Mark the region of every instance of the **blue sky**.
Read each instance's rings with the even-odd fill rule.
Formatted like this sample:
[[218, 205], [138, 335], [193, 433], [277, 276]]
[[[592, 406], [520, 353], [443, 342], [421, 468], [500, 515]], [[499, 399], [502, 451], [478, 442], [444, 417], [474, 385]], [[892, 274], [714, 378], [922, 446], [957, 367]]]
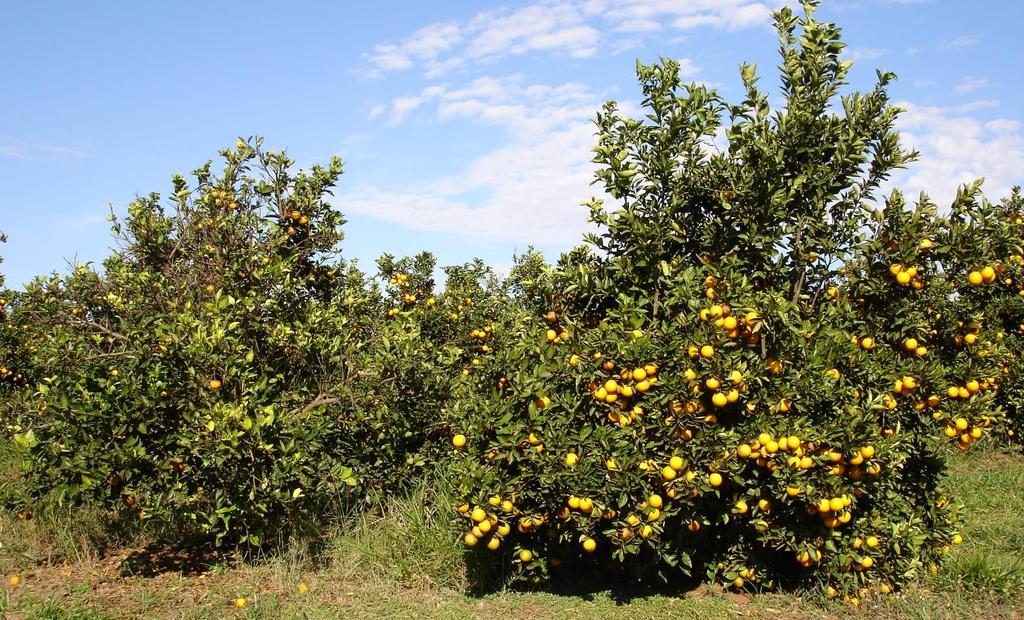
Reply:
[[[649, 62], [662, 55], [682, 61], [689, 79], [707, 82], [734, 99], [740, 95], [737, 66], [744, 60], [758, 63], [764, 86], [775, 86], [776, 39], [770, 27], [771, 0], [554, 0], [545, 2], [222, 2], [128, 3], [39, 2], [7, 4], [0, 31], [0, 227], [11, 239], [1, 250], [9, 285], [17, 285], [40, 273], [66, 270], [67, 260], [99, 261], [109, 252], [108, 203], [120, 212], [136, 193], [168, 192], [170, 175], [190, 171], [240, 136], [263, 135], [268, 146], [284, 148], [303, 166], [339, 153], [347, 165], [334, 202], [349, 217], [344, 253], [369, 269], [381, 251], [403, 255], [429, 248], [446, 264], [479, 256], [500, 269], [531, 243], [552, 258], [578, 241], [586, 211], [578, 204], [594, 194], [589, 163], [593, 112], [608, 98], [636, 110], [635, 59]], [[1024, 51], [1018, 36], [1024, 5], [1014, 0], [827, 0], [817, 16], [840, 23], [854, 61], [853, 87], [869, 88], [877, 66], [901, 76], [891, 93], [907, 110], [901, 125], [907, 142], [921, 151], [923, 160], [896, 180], [903, 188], [948, 201], [958, 182], [984, 175], [989, 196], [996, 199], [1024, 180], [1024, 87], [1018, 77]]]

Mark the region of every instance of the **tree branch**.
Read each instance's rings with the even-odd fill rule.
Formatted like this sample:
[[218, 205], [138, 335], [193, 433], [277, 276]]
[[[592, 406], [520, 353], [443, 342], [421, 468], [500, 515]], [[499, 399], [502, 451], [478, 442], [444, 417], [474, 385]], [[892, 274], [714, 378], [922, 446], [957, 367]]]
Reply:
[[325, 405], [334, 404], [340, 402], [339, 398], [326, 395], [321, 393], [312, 401], [306, 405], [300, 410], [299, 415], [304, 415], [316, 408]]
[[124, 341], [128, 341], [129, 338], [101, 324], [91, 320], [85, 319], [76, 319], [83, 325], [91, 327], [113, 338]]
[[806, 267], [803, 264], [802, 258], [803, 254], [801, 245], [802, 243], [802, 237], [806, 224], [805, 218], [801, 216], [795, 236], [791, 255], [795, 268], [799, 269], [799, 276], [793, 284], [793, 295], [792, 302], [795, 306], [798, 302], [804, 280], [805, 271]]
[[97, 354], [89, 356], [82, 358], [82, 361], [91, 361], [97, 359], [120, 356], [125, 355], [129, 355], [133, 353], [133, 351], [118, 351], [116, 352], [112, 352]]

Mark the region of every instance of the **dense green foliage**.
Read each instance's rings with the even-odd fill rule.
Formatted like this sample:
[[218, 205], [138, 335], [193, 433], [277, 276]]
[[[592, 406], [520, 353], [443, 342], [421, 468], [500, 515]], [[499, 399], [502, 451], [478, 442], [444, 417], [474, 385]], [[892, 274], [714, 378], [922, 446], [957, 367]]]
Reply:
[[19, 456], [19, 492], [7, 500], [25, 514], [41, 503], [89, 504], [175, 533], [260, 548], [316, 527], [350, 507], [405, 491], [438, 466], [452, 474], [464, 500], [455, 507], [468, 545], [512, 565], [511, 578], [541, 582], [557, 572], [609, 563], [641, 575], [721, 581], [736, 587], [814, 587], [851, 596], [869, 586], [888, 591], [937, 563], [959, 539], [954, 504], [942, 490], [945, 441], [965, 450], [995, 424], [1010, 436], [1023, 430], [1016, 412], [1024, 392], [1016, 362], [1024, 351], [1021, 194], [993, 206], [971, 185], [942, 213], [925, 195], [910, 205], [898, 191], [879, 196], [891, 173], [917, 157], [900, 145], [885, 72], [868, 93], [842, 94], [849, 69], [837, 26], [816, 21], [809, 2], [803, 15], [778, 11], [783, 105], [773, 109], [752, 65], [740, 69], [746, 97], [734, 104], [703, 86], [682, 84], [676, 62], [638, 66], [645, 116], [628, 119], [610, 102], [597, 115], [596, 176], [609, 200], [590, 203], [595, 232], [551, 266], [531, 250], [501, 279], [480, 262], [445, 268], [442, 289], [432, 255], [379, 258], [376, 280], [340, 257], [343, 217], [328, 204], [342, 161], [294, 173], [291, 159], [251, 139], [222, 152], [223, 171], [204, 165], [189, 178], [175, 176], [171, 196], [140, 196], [112, 226], [120, 246], [99, 270], [80, 264], [72, 273], [39, 278], [19, 293], [0, 292], [0, 405]]

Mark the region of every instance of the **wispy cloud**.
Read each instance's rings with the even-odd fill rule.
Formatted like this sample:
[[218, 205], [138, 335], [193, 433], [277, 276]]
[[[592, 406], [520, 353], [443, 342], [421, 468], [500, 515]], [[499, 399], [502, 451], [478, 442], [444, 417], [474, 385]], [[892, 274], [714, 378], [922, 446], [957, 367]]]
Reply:
[[975, 76], [964, 76], [954, 89], [957, 94], [967, 94], [976, 90], [992, 86], [992, 83], [986, 78]]
[[960, 35], [950, 39], [943, 40], [940, 44], [941, 47], [947, 49], [961, 49], [977, 45], [981, 41], [981, 37], [976, 35]]
[[847, 53], [849, 58], [855, 61], [863, 61], [876, 59], [882, 56], [886, 53], [886, 49], [872, 48], [850, 48]]
[[353, 186], [339, 193], [336, 203], [343, 211], [364, 214], [416, 230], [459, 234], [478, 239], [498, 239], [529, 243], [569, 245], [579, 240], [587, 215], [579, 203], [594, 194], [591, 149], [594, 142], [594, 128], [589, 120], [602, 99], [583, 85], [571, 82], [554, 85], [527, 83], [521, 75], [481, 77], [459, 88], [438, 85], [414, 95], [393, 100], [388, 108], [389, 122], [402, 122], [413, 109], [439, 123], [458, 119], [502, 129], [506, 138], [487, 153], [448, 174], [422, 180], [404, 187]]
[[969, 112], [997, 107], [1001, 105], [1001, 101], [993, 99], [982, 99], [970, 102], [969, 102], [956, 107], [956, 111], [961, 112]]
[[[921, 152], [921, 159], [895, 181], [901, 186], [913, 192], [926, 191], [940, 204], [949, 204], [959, 184], [984, 177], [986, 194], [995, 198], [1005, 196], [1013, 185], [1024, 183], [1024, 133], [1019, 120], [1005, 119], [983, 121], [966, 114], [967, 109], [922, 106], [907, 102], [900, 102], [906, 111], [899, 122], [905, 142]], [[982, 107], [990, 104], [984, 101]]]
[[376, 78], [393, 71], [421, 70], [426, 78], [433, 78], [467, 65], [533, 52], [583, 58], [594, 56], [602, 46], [619, 53], [635, 44], [635, 35], [666, 29], [681, 31], [703, 26], [729, 30], [769, 25], [771, 10], [785, 4], [785, 0], [691, 0], [683, 2], [664, 0], [547, 0], [513, 9], [499, 9], [483, 12], [463, 21], [438, 23], [424, 27], [397, 42], [380, 43], [364, 56], [365, 65], [354, 71], [361, 78]]
[[59, 145], [40, 143], [32, 143], [20, 140], [0, 140], [0, 156], [27, 161], [36, 161], [61, 158], [78, 158], [85, 157], [86, 153], [81, 148], [65, 145]]

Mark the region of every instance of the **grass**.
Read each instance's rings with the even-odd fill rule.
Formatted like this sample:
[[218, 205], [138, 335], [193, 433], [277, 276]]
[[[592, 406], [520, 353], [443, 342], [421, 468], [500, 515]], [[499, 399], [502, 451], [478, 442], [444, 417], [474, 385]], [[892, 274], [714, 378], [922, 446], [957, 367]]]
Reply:
[[[301, 546], [251, 563], [218, 562], [193, 575], [189, 570], [135, 571], [138, 550], [104, 538], [101, 517], [87, 513], [42, 515], [30, 522], [0, 521], [0, 570], [23, 577], [21, 586], [0, 590], [0, 613], [5, 617], [50, 619], [147, 618], [356, 618], [407, 617], [447, 619], [505, 617], [697, 618], [748, 617], [804, 618], [843, 617], [928, 619], [939, 618], [1024, 618], [1024, 458], [983, 450], [953, 457], [949, 485], [964, 504], [964, 544], [954, 549], [943, 569], [896, 595], [870, 598], [857, 610], [780, 594], [736, 595], [704, 588], [676, 594], [656, 593], [629, 596], [605, 590], [582, 594], [503, 591], [473, 595], [472, 569], [467, 568], [445, 505], [450, 505], [450, 489], [434, 486], [386, 503], [378, 513], [358, 516], [332, 536], [326, 549], [316, 554]], [[238, 596], [247, 599], [241, 610], [232, 605]], [[299, 592], [299, 583], [308, 584], [308, 593]]]

